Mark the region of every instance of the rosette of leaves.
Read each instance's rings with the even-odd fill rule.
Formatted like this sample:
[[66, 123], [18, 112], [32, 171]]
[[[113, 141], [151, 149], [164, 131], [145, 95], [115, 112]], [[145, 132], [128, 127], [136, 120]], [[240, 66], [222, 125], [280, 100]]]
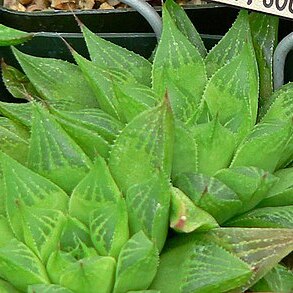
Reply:
[[[276, 40], [277, 18], [241, 11], [231, 29], [208, 54], [199, 35], [181, 8], [172, 1], [168, 0], [163, 8], [163, 32], [152, 62], [134, 53], [103, 40], [81, 25], [91, 60], [87, 60], [71, 48], [76, 65], [60, 60], [28, 56], [16, 48], [11, 48], [23, 71], [2, 63], [3, 79], [8, 90], [16, 99], [27, 99], [27, 103], [0, 103], [0, 140], [0, 187], [0, 286], [1, 292], [41, 292], [113, 293], [139, 292], [144, 293], [243, 292], [250, 288], [256, 291], [292, 292], [292, 272], [279, 262], [293, 251], [293, 131], [292, 127], [293, 85], [289, 83], [273, 94], [272, 85], [272, 54]], [[0, 35], [5, 44], [15, 44], [32, 36], [15, 31], [8, 37], [7, 28]]]

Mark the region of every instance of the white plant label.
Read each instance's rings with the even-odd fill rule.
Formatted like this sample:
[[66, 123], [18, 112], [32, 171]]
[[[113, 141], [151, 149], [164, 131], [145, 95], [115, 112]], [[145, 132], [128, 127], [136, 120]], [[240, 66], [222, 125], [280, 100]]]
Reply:
[[280, 16], [293, 19], [293, 0], [217, 0], [212, 2], [217, 2], [231, 5], [262, 12]]

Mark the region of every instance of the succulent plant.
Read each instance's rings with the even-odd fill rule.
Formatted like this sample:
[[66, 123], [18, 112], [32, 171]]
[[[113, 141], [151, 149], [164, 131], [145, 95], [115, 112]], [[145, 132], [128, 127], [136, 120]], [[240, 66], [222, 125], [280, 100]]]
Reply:
[[[280, 261], [293, 251], [293, 127], [292, 122], [293, 84], [289, 83], [274, 93], [272, 87], [272, 56], [275, 44], [278, 19], [270, 16], [241, 11], [231, 29], [211, 51], [207, 52], [199, 35], [180, 6], [168, 0], [163, 8], [163, 33], [152, 61], [102, 39], [80, 24], [92, 60], [86, 59], [69, 46], [76, 63], [72, 64], [65, 61], [29, 56], [14, 47], [13, 52], [23, 71], [2, 63], [3, 79], [7, 88], [15, 98], [28, 100], [24, 103], [0, 103], [0, 150], [0, 230], [0, 292], [38, 292], [116, 293], [137, 292], [145, 293], [242, 292], [251, 288], [256, 291], [289, 292], [293, 290], [293, 273]], [[0, 33], [3, 45], [16, 44], [32, 36], [5, 27]]]

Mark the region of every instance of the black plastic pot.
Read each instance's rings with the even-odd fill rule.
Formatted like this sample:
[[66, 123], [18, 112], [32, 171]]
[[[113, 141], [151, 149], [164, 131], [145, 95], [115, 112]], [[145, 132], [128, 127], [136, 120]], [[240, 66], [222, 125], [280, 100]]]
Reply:
[[[79, 29], [71, 12], [65, 11], [29, 12], [20, 12], [0, 7], [0, 20], [2, 24], [15, 28], [31, 32], [47, 32], [78, 33]], [[74, 12], [85, 25], [94, 32], [99, 33], [151, 33], [152, 29], [145, 19], [137, 12], [132, 9], [119, 9], [115, 10], [99, 10], [77, 11]], [[186, 7], [186, 11], [190, 18], [194, 22], [200, 33], [220, 35], [225, 33], [237, 15], [238, 10], [233, 8], [226, 7], [219, 4], [207, 4], [198, 6], [195, 5]], [[160, 8], [155, 9], [160, 13]]]

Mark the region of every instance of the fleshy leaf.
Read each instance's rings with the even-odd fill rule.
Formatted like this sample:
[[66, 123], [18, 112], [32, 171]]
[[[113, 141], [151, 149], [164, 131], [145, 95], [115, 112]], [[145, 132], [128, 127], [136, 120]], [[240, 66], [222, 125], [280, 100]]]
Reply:
[[109, 154], [110, 146], [124, 125], [111, 116], [99, 109], [84, 109], [86, 110], [74, 111], [60, 111], [56, 110], [52, 111], [57, 121], [66, 131], [79, 145], [89, 157], [93, 160], [99, 155], [105, 158], [107, 158]]
[[104, 203], [101, 203], [99, 207], [92, 211], [90, 215], [90, 233], [92, 241], [99, 255], [110, 256], [117, 258], [120, 252], [121, 248], [129, 238], [128, 217], [126, 205], [124, 199], [121, 198], [117, 203], [108, 202]]
[[273, 94], [270, 100], [271, 104], [264, 108], [265, 114], [264, 112], [264, 117], [262, 118], [262, 122], [269, 122], [277, 120], [278, 121], [283, 120], [281, 121], [286, 121], [292, 118], [293, 106], [292, 98], [293, 92], [293, 83], [289, 83], [285, 85], [284, 85]]
[[159, 260], [159, 255], [157, 250], [154, 244], [145, 236], [143, 232], [139, 232], [130, 239], [126, 243], [123, 247], [119, 256], [117, 265], [115, 286], [113, 293], [123, 293], [128, 291], [143, 290], [148, 288], [152, 281], [156, 273]]
[[215, 120], [205, 124], [200, 124], [195, 127], [193, 132], [194, 140], [196, 141], [198, 154], [198, 172], [207, 175], [212, 176], [217, 171], [224, 168], [228, 167], [233, 157], [236, 145], [234, 135], [227, 129], [222, 126], [216, 117]]
[[20, 44], [26, 41], [31, 39], [34, 35], [35, 34], [25, 32], [11, 28], [5, 26], [1, 24], [0, 25], [0, 46], [8, 46]]
[[31, 127], [32, 114], [33, 108], [33, 103], [12, 103], [0, 102], [0, 114], [4, 116], [27, 127]]
[[69, 212], [71, 216], [75, 217], [85, 224], [89, 226], [90, 221], [89, 217], [92, 211], [93, 211], [100, 206], [100, 204], [108, 202], [112, 202], [117, 203], [122, 197], [122, 195], [111, 175], [111, 174], [105, 161], [100, 157], [98, 157], [92, 169], [81, 182], [77, 185], [72, 194], [70, 200], [69, 208]]
[[204, 98], [206, 102], [212, 118], [217, 118], [222, 125], [237, 135], [238, 142], [252, 129], [256, 121], [258, 106], [258, 71], [255, 56], [251, 44], [246, 42], [238, 56], [236, 57], [229, 63], [216, 72], [211, 78], [208, 83], [204, 94]]
[[62, 60], [59, 60], [51, 58], [43, 58], [30, 56], [23, 53], [14, 48], [13, 47], [13, 52], [28, 78], [44, 100], [45, 100], [51, 105], [64, 109], [72, 110], [97, 107], [98, 105], [93, 93], [89, 87], [85, 87], [86, 82], [79, 68], [75, 65]]
[[4, 117], [0, 117], [0, 150], [9, 155], [13, 158], [22, 163], [26, 163], [27, 159], [29, 143], [28, 142], [29, 137], [29, 133], [27, 129], [20, 124], [16, 123], [9, 119]]
[[221, 170], [215, 174], [215, 178], [219, 179], [222, 182], [234, 191], [242, 202], [242, 208], [239, 213], [245, 212], [255, 207], [260, 201], [266, 197], [269, 191], [274, 185], [278, 180], [276, 177], [261, 169], [254, 167], [235, 167]]
[[102, 110], [117, 119], [124, 121], [123, 113], [120, 112], [120, 108], [118, 106], [118, 99], [115, 92], [114, 87], [114, 83], [123, 82], [128, 79], [128, 71], [114, 71], [107, 68], [106, 69], [95, 63], [86, 59], [73, 50], [72, 52], [74, 58], [85, 77], [85, 78], [95, 94], [97, 100]]
[[290, 270], [282, 265], [278, 265], [275, 267], [269, 272], [259, 281], [252, 287], [253, 292], [288, 292], [288, 293], [293, 291], [293, 274], [292, 270]]
[[74, 292], [68, 289], [69, 288], [62, 287], [58, 285], [50, 284], [51, 285], [43, 284], [33, 284], [35, 285], [30, 285], [28, 288], [28, 293], [72, 293]]
[[277, 43], [278, 27], [279, 19], [278, 17], [265, 14], [261, 13], [251, 13], [249, 16], [250, 25], [253, 43], [255, 51], [258, 64], [260, 80], [260, 107], [263, 107], [268, 101], [273, 91], [273, 57], [274, 49]]
[[25, 292], [27, 288], [30, 284], [39, 283], [49, 284], [49, 280], [44, 267], [40, 261], [26, 245], [16, 239], [12, 239], [5, 247], [0, 247], [0, 273], [1, 277], [14, 285], [18, 289]]
[[90, 232], [87, 226], [86, 226], [75, 218], [69, 216], [68, 215], [66, 224], [62, 232], [62, 234], [60, 238], [60, 247], [63, 251], [70, 252], [72, 256], [73, 256], [78, 259], [82, 258], [86, 252], [84, 248], [88, 247], [92, 247], [92, 244], [90, 236]]
[[82, 25], [82, 31], [90, 54], [91, 60], [99, 66], [106, 68], [111, 68], [123, 70], [127, 69], [128, 72], [139, 82], [148, 86], [150, 85], [151, 81], [150, 79], [151, 75], [151, 64], [145, 59], [143, 57], [105, 40], [99, 37], [95, 34]]
[[12, 229], [17, 237], [22, 241], [24, 238], [19, 217], [19, 208], [22, 206], [26, 206], [47, 209], [57, 209], [66, 213], [68, 206], [68, 196], [57, 186], [45, 178], [35, 173], [29, 169], [21, 165], [11, 158], [1, 153], [1, 165], [3, 169], [3, 181], [5, 185], [6, 209], [7, 216]]
[[126, 293], [160, 293], [160, 291], [154, 290], [140, 290], [136, 291], [129, 291]]
[[70, 193], [80, 180], [86, 175], [92, 164], [90, 160], [76, 143], [55, 120], [53, 116], [50, 113], [40, 106], [35, 106], [34, 111], [34, 116], [32, 125], [30, 145], [28, 160], [28, 166], [36, 172], [51, 180], [62, 188], [67, 192]]
[[234, 255], [217, 244], [208, 240], [204, 241], [202, 233], [190, 234], [193, 235], [201, 235], [201, 240], [199, 236], [185, 238], [189, 240], [184, 242], [184, 238], [178, 238], [172, 239], [160, 258], [160, 265], [155, 279], [150, 288], [160, 290], [161, 293], [175, 293], [180, 292], [185, 293], [194, 292], [192, 293], [226, 292], [240, 287], [248, 281], [252, 274], [250, 267]]
[[288, 169], [283, 169], [278, 171], [274, 174], [279, 180], [269, 191], [266, 197], [266, 198], [263, 199], [259, 205], [259, 207], [274, 206], [280, 206], [293, 205], [293, 168], [286, 168]]
[[2, 62], [1, 66], [2, 68], [2, 77], [5, 85], [7, 89], [13, 97], [20, 99], [27, 99], [31, 98], [32, 99], [37, 98], [39, 94], [38, 93], [27, 77], [27, 76], [17, 69]]
[[[268, 110], [262, 120], [262, 122], [281, 121], [292, 121], [293, 101], [292, 103], [293, 87], [293, 83], [289, 83], [284, 86], [274, 93], [272, 97], [272, 102]], [[280, 160], [278, 164], [277, 168], [283, 168], [290, 164], [293, 160], [293, 135], [291, 135], [286, 147]]]
[[232, 167], [241, 166], [252, 166], [260, 168], [271, 173], [275, 171], [278, 163], [284, 152], [289, 139], [292, 135], [293, 128], [292, 127], [293, 125], [291, 121], [283, 123], [281, 122], [258, 123], [254, 128], [243, 141], [240, 145], [235, 155], [231, 164]]
[[243, 292], [247, 288], [251, 287], [254, 284], [260, 279], [276, 265], [287, 255], [293, 250], [293, 229], [251, 228], [227, 228], [223, 229], [215, 229], [212, 233], [217, 237], [211, 240], [216, 241], [233, 253], [239, 257], [250, 266], [254, 274], [247, 284], [242, 288]]
[[130, 83], [120, 84], [116, 83], [114, 86], [115, 91], [118, 101], [118, 106], [120, 111], [127, 122], [129, 122], [142, 112], [147, 110], [157, 105], [159, 101], [157, 96], [154, 91], [150, 88], [141, 84], [134, 83], [128, 82]]
[[66, 287], [74, 292], [101, 293], [111, 293], [114, 281], [115, 271], [116, 264], [114, 259], [110, 257], [93, 256], [91, 257], [85, 258], [73, 263], [61, 274], [60, 281], [60, 285]]
[[[167, 91], [170, 102], [174, 116], [178, 120], [182, 121], [185, 124], [191, 125], [195, 124], [198, 118], [202, 110], [201, 101], [197, 98], [202, 96], [201, 95], [195, 96], [194, 92], [189, 91], [185, 89], [185, 84], [182, 85], [182, 79], [176, 80], [172, 80], [172, 76], [166, 77], [166, 83]], [[186, 68], [186, 73], [188, 72], [189, 68]], [[191, 74], [192, 77], [192, 73]]]
[[122, 131], [116, 140], [110, 155], [109, 164], [110, 170], [118, 186], [123, 192], [127, 192], [128, 188], [135, 184], [143, 183], [153, 177], [153, 173], [157, 170], [161, 170], [165, 172], [167, 176], [171, 174], [173, 142], [173, 120], [169, 102], [166, 98], [162, 104], [150, 110], [144, 112], [129, 123]]
[[51, 254], [48, 260], [46, 268], [49, 277], [53, 284], [59, 284], [61, 275], [64, 271], [66, 271], [69, 266], [77, 260], [71, 255], [71, 254], [63, 252], [59, 250], [57, 250]]
[[62, 212], [57, 210], [40, 208], [22, 206], [20, 203], [19, 207], [19, 211], [18, 215], [22, 218], [22, 226], [23, 230], [24, 240], [27, 246], [41, 259], [43, 263], [46, 263], [48, 258], [50, 254], [58, 248], [61, 233], [63, 229], [66, 222], [66, 219]]
[[[235, 57], [241, 52], [244, 46], [247, 42], [251, 42], [251, 35], [249, 23], [249, 19], [248, 12], [244, 10], [241, 10], [236, 20], [231, 28], [215, 47], [209, 52], [206, 58], [206, 65], [209, 78], [211, 76], [222, 67], [227, 64]], [[226, 79], [227, 82], [230, 79]]]
[[[247, 228], [222, 228], [212, 230], [207, 233], [194, 233], [173, 237], [166, 246], [161, 258], [160, 264], [156, 278], [150, 289], [159, 289], [163, 293], [177, 293], [180, 287], [184, 288], [185, 284], [197, 287], [199, 291], [189, 290], [187, 286], [185, 292], [224, 292], [231, 290], [244, 292], [248, 288], [249, 288], [274, 267], [284, 257], [292, 251], [293, 247], [293, 229], [269, 229]], [[192, 261], [191, 255], [193, 251], [196, 252], [193, 257], [203, 262]], [[209, 282], [213, 277], [218, 279], [216, 282]], [[209, 284], [216, 287], [204, 289]], [[203, 288], [198, 288], [199, 284], [203, 284]], [[223, 271], [227, 271], [220, 278]], [[197, 271], [192, 268], [198, 267]], [[187, 278], [190, 273], [191, 278]], [[218, 262], [218, 266], [214, 265]], [[211, 275], [207, 274], [211, 271]]]
[[133, 234], [138, 232], [141, 230], [155, 243], [160, 252], [163, 247], [167, 236], [169, 222], [169, 211], [171, 195], [170, 183], [163, 172], [154, 171], [153, 176], [148, 180], [132, 185], [128, 190], [126, 194], [126, 200], [128, 211], [130, 233]]
[[284, 228], [293, 229], [293, 204], [292, 206], [272, 207], [266, 207], [253, 210], [238, 217], [232, 219], [226, 223], [225, 222], [225, 226], [241, 227], [268, 228]]
[[183, 9], [173, 0], [168, 0], [165, 2], [165, 6], [169, 13], [172, 18], [176, 24], [178, 28], [189, 40], [198, 50], [202, 57], [205, 57], [207, 53], [206, 49], [202, 40], [199, 34], [196, 30], [190, 19], [188, 17]]
[[206, 176], [202, 174], [192, 173], [183, 173], [178, 175], [174, 181], [174, 185], [183, 191], [192, 201], [195, 205], [207, 212], [215, 218], [219, 224], [224, 222], [232, 217], [236, 215], [241, 208], [242, 204], [239, 198], [235, 192], [219, 180], [215, 178]]
[[[0, 243], [0, 247], [2, 247], [6, 245], [13, 239], [15, 238], [15, 234], [14, 236], [12, 229], [11, 231], [10, 225], [6, 216], [2, 215], [0, 215], [0, 228], [1, 234]], [[0, 287], [1, 288], [1, 285]], [[1, 293], [1, 290], [0, 291]]]
[[173, 155], [172, 178], [175, 178], [178, 174], [186, 172], [198, 172], [198, 149], [196, 141], [195, 141], [193, 133], [189, 127], [185, 125], [180, 121], [176, 121], [175, 126], [175, 135]]
[[0, 292], [7, 293], [18, 293], [21, 291], [19, 291], [9, 283], [1, 279], [0, 280]]
[[[199, 107], [201, 103], [202, 96], [207, 79], [205, 69], [204, 61], [196, 47], [194, 47], [184, 35], [180, 32], [165, 6], [163, 8], [163, 31], [156, 53], [153, 65], [153, 70], [152, 74], [153, 78], [153, 87], [159, 96], [163, 96], [170, 80], [175, 83], [176, 87], [179, 87], [188, 93], [190, 97], [187, 102], [191, 108], [195, 108], [199, 111]], [[178, 91], [174, 90], [172, 95], [175, 95]], [[179, 96], [183, 96], [180, 92]], [[193, 99], [189, 99], [192, 95]], [[174, 96], [173, 100], [176, 100]]]
[[218, 227], [218, 225], [216, 221], [213, 217], [203, 210], [196, 206], [194, 204], [182, 191], [176, 188], [172, 188], [171, 206], [170, 217], [170, 225], [175, 231], [188, 233], [196, 230], [199, 231], [207, 230]]

